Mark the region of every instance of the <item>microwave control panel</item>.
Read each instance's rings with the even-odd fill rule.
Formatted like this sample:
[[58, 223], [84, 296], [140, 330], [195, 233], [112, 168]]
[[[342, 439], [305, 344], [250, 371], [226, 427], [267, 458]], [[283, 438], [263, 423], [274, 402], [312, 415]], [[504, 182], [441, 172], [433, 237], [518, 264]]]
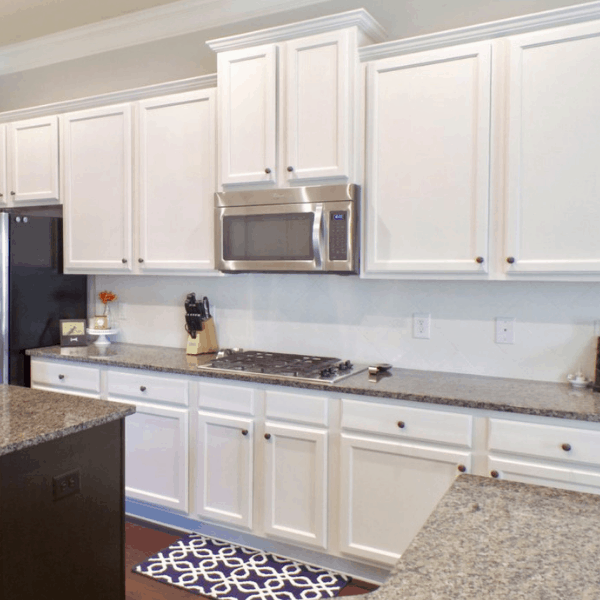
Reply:
[[348, 260], [348, 211], [333, 211], [330, 213], [329, 234], [329, 261], [339, 260], [344, 261]]

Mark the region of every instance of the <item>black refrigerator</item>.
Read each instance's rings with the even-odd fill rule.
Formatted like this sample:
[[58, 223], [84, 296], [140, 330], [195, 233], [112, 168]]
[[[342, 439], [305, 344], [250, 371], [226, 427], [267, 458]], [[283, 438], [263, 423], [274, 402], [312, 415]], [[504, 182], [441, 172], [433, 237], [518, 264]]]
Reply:
[[1, 383], [25, 386], [30, 386], [29, 358], [25, 354], [26, 349], [56, 345], [60, 344], [59, 319], [87, 318], [87, 275], [63, 275], [62, 218], [55, 216], [40, 216], [34, 212], [0, 212], [0, 254], [1, 266], [0, 281], [1, 289], [0, 324], [1, 332], [0, 339], [2, 356]]

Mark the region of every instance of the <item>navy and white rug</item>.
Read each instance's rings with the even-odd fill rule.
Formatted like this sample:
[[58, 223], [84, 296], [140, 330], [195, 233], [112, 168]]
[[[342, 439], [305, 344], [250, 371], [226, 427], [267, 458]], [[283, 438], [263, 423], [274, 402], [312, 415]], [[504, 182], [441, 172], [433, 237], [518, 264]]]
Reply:
[[159, 581], [185, 589], [193, 593], [221, 600], [313, 600], [336, 597], [349, 581], [350, 577], [274, 555], [215, 540], [199, 534], [188, 534], [132, 569], [133, 571], [150, 577]]

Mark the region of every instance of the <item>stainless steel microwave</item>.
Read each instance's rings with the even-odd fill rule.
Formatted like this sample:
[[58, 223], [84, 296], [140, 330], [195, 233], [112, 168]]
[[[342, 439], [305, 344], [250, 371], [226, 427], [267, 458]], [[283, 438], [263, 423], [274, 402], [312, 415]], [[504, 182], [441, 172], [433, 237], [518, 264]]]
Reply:
[[358, 272], [358, 213], [360, 188], [355, 185], [331, 185], [268, 190], [223, 192], [215, 194], [216, 254], [216, 264], [218, 269], [224, 272], [307, 272], [349, 274]]

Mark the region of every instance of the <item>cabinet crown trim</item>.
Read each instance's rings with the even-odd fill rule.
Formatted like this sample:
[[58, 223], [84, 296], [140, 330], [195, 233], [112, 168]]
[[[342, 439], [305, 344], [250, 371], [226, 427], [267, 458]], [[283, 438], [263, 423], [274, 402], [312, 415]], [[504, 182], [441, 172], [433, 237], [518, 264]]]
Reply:
[[374, 42], [382, 42], [388, 38], [387, 34], [383, 28], [366, 9], [357, 9], [349, 11], [285, 25], [227, 37], [209, 40], [205, 43], [214, 51], [219, 52], [233, 50], [270, 43], [280, 42], [301, 37], [309, 36], [355, 26]]
[[359, 57], [361, 62], [370, 61], [405, 54], [470, 42], [481, 41], [553, 27], [600, 19], [600, 0], [589, 3], [562, 8], [485, 23], [419, 36], [371, 45], [359, 49]]
[[154, 98], [161, 96], [196, 90], [217, 87], [217, 74], [212, 74], [180, 80], [173, 81], [120, 91], [103, 94], [11, 111], [0, 113], [0, 123], [8, 122], [49, 115], [53, 115], [140, 100]]

